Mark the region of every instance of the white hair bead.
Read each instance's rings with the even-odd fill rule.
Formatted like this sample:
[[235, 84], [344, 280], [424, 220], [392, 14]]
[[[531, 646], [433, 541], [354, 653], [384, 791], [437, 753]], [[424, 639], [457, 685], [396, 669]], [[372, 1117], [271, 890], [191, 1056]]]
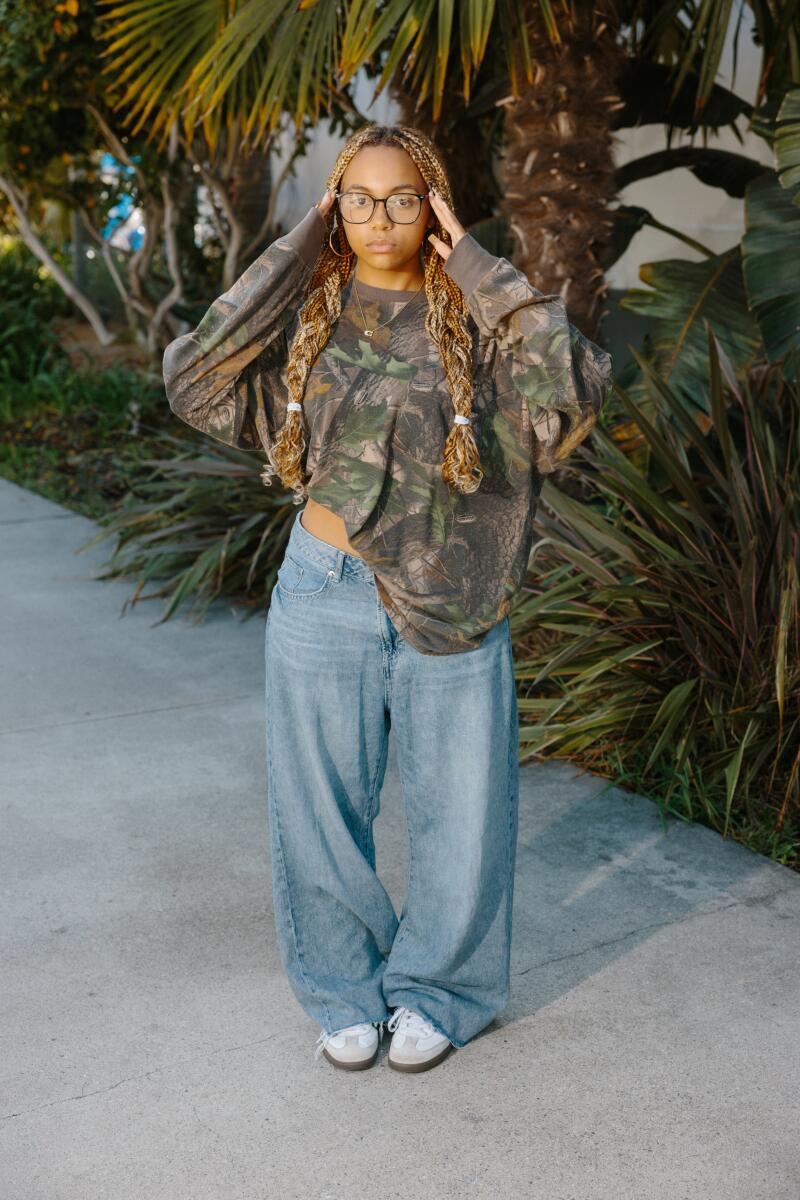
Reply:
[[302, 406], [299, 402], [290, 401], [287, 405], [287, 410], [292, 411], [292, 410], [301, 411]]
[[470, 418], [464, 416], [460, 414], [456, 414], [454, 418], [454, 422], [458, 424], [470, 424]]

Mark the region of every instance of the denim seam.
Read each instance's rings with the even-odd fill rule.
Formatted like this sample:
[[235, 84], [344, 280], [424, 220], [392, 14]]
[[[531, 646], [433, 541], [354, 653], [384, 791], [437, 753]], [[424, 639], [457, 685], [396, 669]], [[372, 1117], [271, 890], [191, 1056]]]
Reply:
[[382, 603], [376, 589], [375, 600], [376, 631], [381, 649], [381, 670], [384, 689], [384, 707], [391, 712], [391, 690], [390, 683], [391, 675], [390, 664], [391, 660], [389, 647], [383, 631], [383, 615], [384, 611]]
[[279, 581], [275, 583], [280, 592], [289, 599], [295, 601], [311, 600], [318, 597], [328, 590], [335, 582], [332, 578], [328, 578], [320, 588], [312, 592], [301, 593], [292, 591], [284, 587]]
[[403, 941], [409, 924], [409, 914], [410, 910], [409, 899], [411, 894], [414, 877], [414, 851], [412, 825], [409, 815], [407, 798], [411, 795], [410, 791], [407, 787], [407, 781], [400, 756], [398, 756], [398, 771], [403, 794], [406, 799], [404, 803], [406, 829], [408, 842], [408, 859], [405, 886], [405, 912], [402, 921], [393, 941], [392, 949]]
[[392, 671], [392, 657], [391, 648], [384, 643], [383, 648], [383, 666], [384, 688], [384, 704], [387, 709], [391, 710], [392, 689], [393, 676]]
[[388, 733], [380, 751], [369, 790], [362, 832], [362, 852], [367, 858], [367, 844], [377, 789], [377, 783], [381, 768], [387, 757], [388, 751]]
[[298, 943], [297, 933], [292, 912], [290, 891], [284, 856], [278, 805], [273, 788], [274, 774], [272, 754], [271, 718], [267, 704], [266, 711], [267, 745], [267, 764], [268, 786], [270, 790], [272, 812], [275, 822], [275, 829], [277, 856], [280, 866], [280, 875], [285, 895], [285, 905], [292, 936], [292, 942], [299, 972], [310, 994], [316, 997], [324, 1010], [326, 1023], [332, 1025], [330, 1013], [327, 1005], [315, 990], [304, 969]]
[[506, 923], [507, 950], [509, 961], [509, 976], [508, 985], [509, 999], [511, 986], [510, 973], [510, 965], [513, 913], [514, 879], [516, 862], [513, 851], [514, 837], [514, 826], [518, 803], [518, 740], [516, 734], [516, 722], [513, 718], [516, 705], [516, 684], [512, 644], [509, 633], [507, 645], [509, 665], [511, 674], [512, 702], [510, 716], [508, 767], [508, 818], [507, 841], [507, 883], [508, 891]]
[[[384, 763], [388, 753], [388, 735], [387, 733], [371, 783], [365, 825], [362, 835], [362, 852], [366, 853], [366, 844], [377, 787], [377, 781], [382, 759]], [[387, 699], [385, 648], [384, 641], [381, 630], [381, 621], [380, 602], [376, 597], [375, 613], [376, 617], [376, 631], [382, 649], [381, 660], [381, 666], [384, 682], [384, 704], [389, 707]]]
[[318, 554], [312, 550], [305, 547], [300, 547], [295, 544], [290, 548], [287, 542], [286, 552], [291, 556], [297, 559], [305, 558], [313, 562], [317, 565], [331, 569], [335, 569], [333, 555], [329, 556]]

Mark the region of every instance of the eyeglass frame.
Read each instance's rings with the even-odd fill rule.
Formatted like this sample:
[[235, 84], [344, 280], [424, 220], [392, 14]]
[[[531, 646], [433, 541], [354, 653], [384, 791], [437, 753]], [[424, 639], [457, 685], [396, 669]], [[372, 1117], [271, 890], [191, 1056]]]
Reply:
[[[340, 204], [338, 207], [342, 220], [349, 224], [364, 224], [372, 220], [376, 210], [377, 203], [383, 202], [387, 217], [394, 224], [415, 224], [422, 212], [422, 201], [430, 196], [430, 191], [423, 193], [416, 193], [409, 190], [395, 192], [386, 197], [369, 197], [373, 202], [373, 207], [368, 217], [361, 221], [356, 222], [344, 217]], [[420, 201], [420, 209], [413, 221], [405, 222], [394, 221], [389, 215], [386, 203], [394, 195], [412, 195]], [[349, 194], [368, 195], [368, 193], [358, 191], [354, 193], [349, 191], [341, 192], [336, 191], [334, 195], [337, 201], [342, 197]]]

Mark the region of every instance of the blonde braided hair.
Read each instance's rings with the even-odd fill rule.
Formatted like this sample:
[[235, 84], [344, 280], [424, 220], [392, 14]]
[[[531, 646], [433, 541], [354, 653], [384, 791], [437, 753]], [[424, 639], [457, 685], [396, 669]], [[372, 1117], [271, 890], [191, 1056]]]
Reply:
[[[329, 339], [332, 327], [341, 314], [341, 292], [353, 269], [356, 255], [338, 226], [338, 256], [330, 247], [330, 233], [317, 259], [305, 291], [306, 300], [299, 312], [299, 326], [289, 349], [287, 376], [290, 400], [302, 405], [304, 391], [311, 367]], [[469, 420], [472, 408], [472, 343], [466, 319], [468, 310], [462, 290], [444, 270], [444, 259], [426, 237], [424, 244], [424, 286], [428, 303], [426, 330], [441, 354], [455, 413]], [[446, 169], [433, 142], [415, 127], [400, 124], [387, 126], [372, 123], [358, 130], [345, 144], [326, 183], [336, 190], [349, 163], [362, 147], [380, 145], [403, 148], [413, 160], [428, 187], [434, 186], [451, 209], [453, 201]], [[274, 474], [294, 493], [293, 502], [300, 505], [307, 496], [303, 466], [306, 443], [302, 409], [288, 409], [286, 419], [274, 439], [261, 479], [268, 487]], [[476, 491], [484, 475], [471, 423], [454, 423], [443, 446], [442, 477], [452, 488], [465, 494]], [[449, 235], [437, 220], [434, 231], [439, 238], [449, 243]], [[332, 208], [324, 218], [332, 230]]]

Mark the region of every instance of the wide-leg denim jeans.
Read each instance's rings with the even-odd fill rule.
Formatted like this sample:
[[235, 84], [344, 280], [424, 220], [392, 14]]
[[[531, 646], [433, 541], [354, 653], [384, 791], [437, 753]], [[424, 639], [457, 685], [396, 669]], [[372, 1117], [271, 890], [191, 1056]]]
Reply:
[[[305, 1011], [329, 1034], [356, 1022], [386, 1020], [399, 1004], [420, 1012], [457, 1047], [463, 1046], [505, 1008], [509, 1000], [513, 886], [518, 820], [518, 718], [508, 617], [492, 628], [477, 649], [449, 655], [422, 655], [398, 633], [379, 597], [372, 571], [365, 562], [312, 535], [303, 525], [299, 509], [270, 600], [265, 633], [267, 784], [273, 895], [279, 953], [293, 993]], [[391, 726], [406, 809], [408, 856], [405, 899], [399, 920], [375, 869], [373, 822], [379, 810]]]

